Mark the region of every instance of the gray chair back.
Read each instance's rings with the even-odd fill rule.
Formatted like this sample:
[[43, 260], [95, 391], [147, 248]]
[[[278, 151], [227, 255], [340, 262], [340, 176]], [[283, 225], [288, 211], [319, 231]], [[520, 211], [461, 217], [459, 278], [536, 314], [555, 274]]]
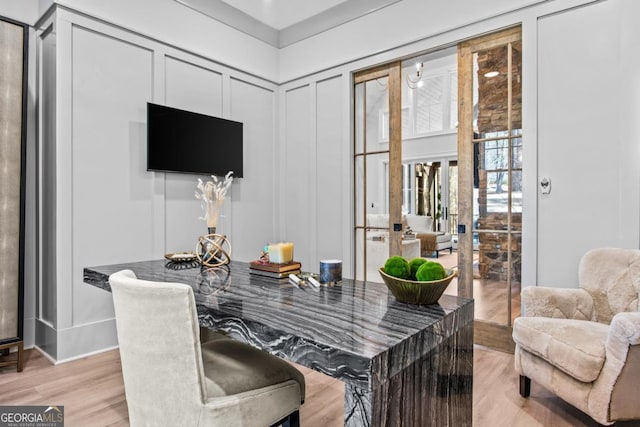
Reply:
[[131, 425], [163, 425], [170, 426], [198, 424], [205, 396], [205, 386], [196, 307], [191, 287], [177, 283], [163, 283], [138, 280], [133, 272], [125, 270], [109, 276], [112, 289], [125, 390]]

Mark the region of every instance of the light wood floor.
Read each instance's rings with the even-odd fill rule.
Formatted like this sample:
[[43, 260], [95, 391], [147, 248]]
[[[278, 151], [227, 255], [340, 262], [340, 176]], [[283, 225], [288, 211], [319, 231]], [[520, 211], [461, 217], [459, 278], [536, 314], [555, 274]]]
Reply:
[[[66, 427], [121, 426], [129, 425], [118, 350], [114, 350], [74, 361], [54, 366], [36, 350], [27, 350], [24, 371], [18, 374], [11, 367], [0, 368], [0, 405], [64, 405]], [[529, 400], [521, 398], [518, 393], [518, 378], [514, 371], [512, 355], [476, 346], [474, 352], [473, 425], [481, 427], [551, 426], [556, 427], [598, 426], [590, 418], [534, 383]], [[337, 427], [342, 425], [343, 409], [343, 383], [303, 367], [299, 367], [305, 374], [307, 385], [307, 399], [301, 410], [301, 419], [303, 427]], [[640, 423], [627, 422], [615, 424], [621, 427], [639, 427]]]
[[[504, 325], [508, 324], [507, 303], [509, 296], [507, 292], [507, 285], [506, 281], [499, 281], [474, 278], [473, 285], [473, 295], [475, 302], [474, 306], [475, 318], [482, 320]], [[520, 284], [513, 283], [511, 291], [511, 322], [521, 314]], [[456, 250], [451, 254], [446, 250], [441, 252], [440, 257], [434, 260], [439, 262], [446, 268], [456, 267], [458, 263], [458, 254]], [[457, 295], [457, 278], [450, 283], [445, 292], [446, 294]], [[478, 253], [474, 252], [474, 260], [478, 259]]]

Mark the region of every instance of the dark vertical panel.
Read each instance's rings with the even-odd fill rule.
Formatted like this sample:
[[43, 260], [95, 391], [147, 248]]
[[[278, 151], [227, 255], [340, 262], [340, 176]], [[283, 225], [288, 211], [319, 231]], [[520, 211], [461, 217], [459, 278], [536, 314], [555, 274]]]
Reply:
[[24, 204], [26, 132], [26, 111], [27, 29], [26, 25], [0, 17], [0, 95], [0, 151], [0, 342], [22, 341], [23, 329], [24, 269], [23, 265], [24, 243]]

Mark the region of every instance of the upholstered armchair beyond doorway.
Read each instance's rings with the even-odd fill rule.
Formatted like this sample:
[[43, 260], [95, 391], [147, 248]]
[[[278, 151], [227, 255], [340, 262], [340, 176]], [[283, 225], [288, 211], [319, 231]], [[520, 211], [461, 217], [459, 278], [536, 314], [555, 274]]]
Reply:
[[305, 377], [290, 364], [276, 357], [247, 345], [219, 335], [213, 340], [201, 344], [196, 307], [192, 287], [177, 283], [163, 283], [138, 280], [133, 272], [125, 270], [110, 276], [127, 404], [131, 426], [269, 426], [274, 425], [299, 426], [299, 408], [305, 396]]
[[531, 380], [543, 386], [590, 416], [599, 423], [609, 425], [622, 420], [640, 419], [640, 395], [637, 390], [640, 374], [640, 321], [639, 304], [640, 282], [640, 250], [632, 249], [603, 248], [590, 251], [583, 256], [579, 265], [579, 288], [565, 289], [558, 288], [530, 287], [523, 289], [522, 296], [525, 316], [514, 320], [513, 337], [516, 344], [515, 367], [520, 376], [520, 394], [525, 398], [530, 395]]

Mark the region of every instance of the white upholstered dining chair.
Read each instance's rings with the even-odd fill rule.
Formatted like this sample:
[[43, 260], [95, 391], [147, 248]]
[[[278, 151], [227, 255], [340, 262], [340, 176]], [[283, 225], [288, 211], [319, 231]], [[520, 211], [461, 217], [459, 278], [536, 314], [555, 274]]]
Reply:
[[197, 314], [192, 287], [184, 284], [155, 282], [139, 280], [131, 270], [124, 270], [111, 275], [109, 281], [112, 289], [125, 390], [131, 426], [244, 426], [299, 425], [299, 408], [304, 399], [305, 383], [303, 374], [288, 363], [272, 355], [226, 337], [219, 337], [201, 344]]

